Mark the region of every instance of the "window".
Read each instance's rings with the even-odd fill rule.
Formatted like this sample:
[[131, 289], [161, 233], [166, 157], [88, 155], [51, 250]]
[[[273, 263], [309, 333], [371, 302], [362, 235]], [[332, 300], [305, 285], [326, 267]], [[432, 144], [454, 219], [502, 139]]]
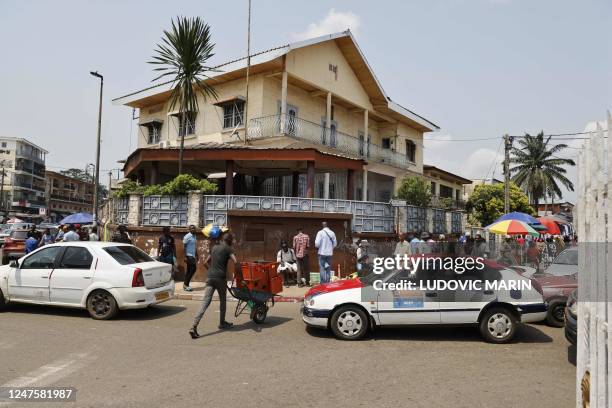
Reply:
[[364, 134], [361, 132], [360, 131], [358, 135], [359, 141], [359, 154], [360, 156], [364, 156], [365, 154], [365, 145]]
[[245, 101], [238, 99], [222, 104], [223, 112], [223, 129], [232, 128], [238, 126], [242, 126], [244, 123], [244, 115]]
[[329, 186], [329, 198], [331, 199], [335, 199], [336, 197], [336, 187], [334, 183], [330, 183]]
[[289, 135], [296, 136], [297, 134], [297, 125], [298, 127], [297, 118], [297, 108], [292, 107], [288, 107], [287, 110], [287, 122], [286, 124], [287, 128], [287, 132]]
[[451, 198], [453, 197], [453, 188], [440, 184], [439, 189], [440, 187], [440, 197]]
[[126, 245], [124, 246], [110, 246], [103, 248], [107, 253], [121, 265], [126, 265], [144, 262], [155, 262], [151, 257], [141, 250], [133, 246]]
[[6, 142], [2, 142], [2, 148], [6, 148], [7, 147], [7, 143]]
[[407, 159], [411, 162], [415, 162], [416, 150], [416, 145], [413, 141], [409, 140], [405, 140], [406, 146], [406, 155]]
[[188, 112], [185, 114], [178, 114], [179, 122], [179, 136], [183, 136], [188, 135], [195, 134], [195, 122], [197, 114], [196, 112]]
[[366, 157], [370, 158], [371, 144], [371, 136], [372, 135], [368, 134], [367, 139], [367, 146]]
[[59, 268], [70, 269], [90, 269], [92, 264], [93, 258], [91, 254], [86, 248], [82, 247], [68, 247], [65, 252], [60, 263]]
[[152, 144], [159, 143], [161, 136], [161, 131], [162, 123], [160, 122], [152, 122], [148, 124], [147, 123], [148, 134], [148, 138], [147, 142], [148, 144]]
[[[332, 120], [330, 125], [329, 134], [329, 147], [337, 147], [337, 123]], [[327, 122], [324, 116], [321, 121], [321, 143], [326, 146], [328, 141], [327, 138]]]
[[431, 194], [435, 195], [436, 193], [436, 183], [432, 181], [431, 184]]
[[391, 147], [391, 139], [389, 138], [382, 138], [381, 148], [382, 147], [384, 149], [390, 149]]
[[25, 258], [20, 267], [22, 269], [53, 269], [55, 262], [57, 256], [62, 248], [58, 246], [56, 247], [51, 247], [42, 249]]

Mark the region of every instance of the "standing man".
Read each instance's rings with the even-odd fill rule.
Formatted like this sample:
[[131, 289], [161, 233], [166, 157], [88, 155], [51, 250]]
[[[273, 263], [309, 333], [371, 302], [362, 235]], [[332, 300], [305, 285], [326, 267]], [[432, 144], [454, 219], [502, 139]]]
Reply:
[[298, 288], [306, 285], [310, 286], [310, 278], [308, 261], [309, 237], [308, 235], [303, 233], [303, 228], [299, 227], [297, 230], [297, 234], [293, 237], [293, 247], [297, 261], [297, 272]]
[[187, 265], [183, 289], [188, 292], [194, 291], [190, 286], [190, 282], [192, 278], [196, 271], [198, 258], [197, 253], [197, 248], [196, 227], [193, 225], [189, 225], [189, 232], [184, 236], [183, 240], [184, 250], [186, 258], [186, 267]]
[[170, 234], [170, 226], [164, 226], [162, 234], [158, 240], [158, 252], [160, 261], [174, 266], [174, 259], [176, 255], [175, 242], [174, 238]]
[[89, 240], [92, 241], [98, 241], [100, 240], [97, 230], [98, 232], [98, 228], [95, 224], [94, 226], [90, 228], [89, 236]]
[[[225, 321], [226, 308], [227, 272], [228, 261], [231, 259], [235, 265], [237, 262], [232, 245], [233, 245], [234, 238], [232, 234], [228, 232], [223, 235], [221, 243], [214, 246], [210, 254], [203, 263], [208, 266], [208, 275], [201, 308], [194, 320], [192, 328], [188, 331], [193, 340], [199, 337], [197, 327], [211, 302], [214, 291], [216, 290], [219, 297], [220, 305], [220, 323], [218, 327], [221, 330], [232, 328], [232, 323]], [[194, 236], [195, 234], [195, 226], [189, 226], [194, 228]]]
[[399, 255], [403, 257], [404, 255], [409, 256], [413, 255], [412, 254], [412, 250], [410, 242], [408, 242], [406, 238], [406, 234], [402, 233], [399, 235], [399, 239], [397, 243], [394, 251], [394, 255]]
[[318, 258], [320, 269], [320, 279], [321, 283], [326, 283], [330, 282], [331, 276], [331, 265], [333, 253], [333, 249], [337, 246], [337, 240], [334, 232], [328, 227], [326, 222], [322, 222], [322, 229], [318, 231], [315, 240], [315, 247], [318, 248]]
[[80, 239], [79, 235], [78, 234], [75, 230], [75, 226], [73, 224], [69, 224], [68, 227], [68, 231], [64, 234], [63, 238], [63, 242], [68, 242], [79, 241]]
[[124, 225], [119, 225], [116, 232], [113, 236], [112, 238], [112, 242], [131, 244], [132, 244], [131, 238], [127, 232], [127, 227]]

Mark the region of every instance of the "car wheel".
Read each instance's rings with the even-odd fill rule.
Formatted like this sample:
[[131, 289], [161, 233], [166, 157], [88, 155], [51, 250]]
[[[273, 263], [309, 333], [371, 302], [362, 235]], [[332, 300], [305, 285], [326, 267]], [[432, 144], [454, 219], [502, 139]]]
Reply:
[[1, 311], [7, 308], [7, 303], [4, 297], [2, 290], [0, 290], [0, 311]]
[[92, 318], [98, 320], [107, 320], [112, 318], [118, 313], [118, 306], [116, 301], [110, 293], [104, 290], [96, 290], [89, 295], [87, 301], [87, 310]]
[[356, 340], [360, 339], [364, 336], [368, 329], [369, 322], [366, 313], [359, 307], [350, 305], [341, 307], [333, 313], [330, 323], [332, 331], [337, 338], [344, 340]]
[[511, 340], [515, 334], [517, 323], [517, 319], [511, 311], [502, 307], [494, 307], [484, 312], [480, 322], [480, 331], [485, 340], [494, 343], [505, 343]]
[[250, 318], [257, 324], [261, 324], [265, 321], [267, 314], [268, 308], [266, 305], [262, 304], [257, 304], [259, 305], [255, 305], [251, 312]]
[[548, 311], [546, 317], [546, 321], [549, 326], [556, 327], [563, 327], [565, 324], [564, 311], [566, 302], [561, 300], [554, 300], [549, 303]]

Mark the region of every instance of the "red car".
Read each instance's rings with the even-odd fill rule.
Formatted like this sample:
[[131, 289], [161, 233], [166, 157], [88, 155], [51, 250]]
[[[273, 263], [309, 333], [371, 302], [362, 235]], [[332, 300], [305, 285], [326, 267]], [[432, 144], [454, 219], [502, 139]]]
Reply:
[[2, 264], [8, 264], [10, 259], [14, 259], [19, 258], [25, 255], [25, 242], [27, 238], [28, 230], [22, 229], [24, 230], [12, 230], [9, 236], [5, 238], [3, 247], [2, 248]]

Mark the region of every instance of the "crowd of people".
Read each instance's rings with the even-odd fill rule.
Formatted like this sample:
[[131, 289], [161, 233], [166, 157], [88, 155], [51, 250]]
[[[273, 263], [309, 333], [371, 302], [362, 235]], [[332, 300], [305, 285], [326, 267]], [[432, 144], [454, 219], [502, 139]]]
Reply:
[[51, 228], [46, 228], [38, 229], [36, 225], [33, 225], [28, 231], [25, 246], [25, 253], [27, 254], [42, 246], [58, 242], [83, 241], [100, 241], [98, 230], [96, 226], [89, 227], [78, 224], [59, 225], [56, 233], [53, 233]]

